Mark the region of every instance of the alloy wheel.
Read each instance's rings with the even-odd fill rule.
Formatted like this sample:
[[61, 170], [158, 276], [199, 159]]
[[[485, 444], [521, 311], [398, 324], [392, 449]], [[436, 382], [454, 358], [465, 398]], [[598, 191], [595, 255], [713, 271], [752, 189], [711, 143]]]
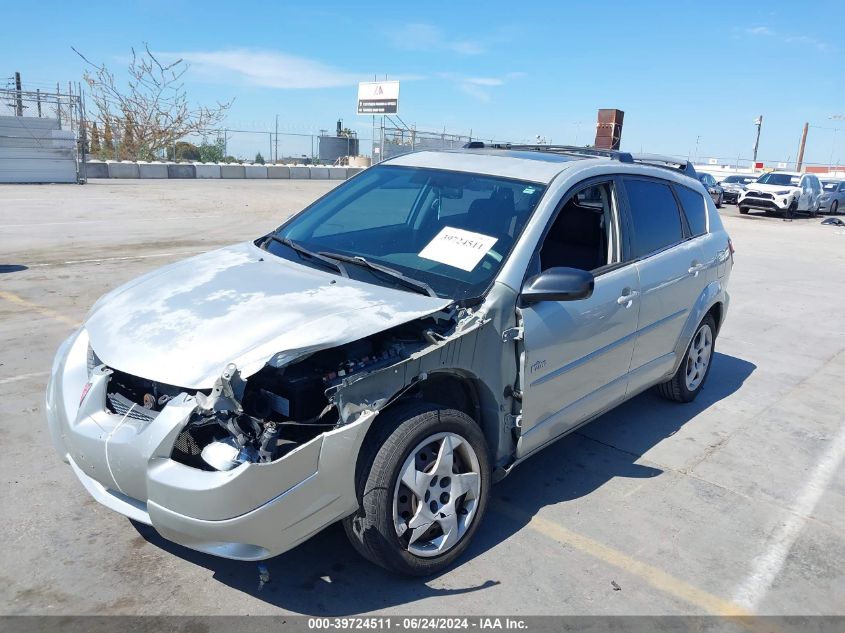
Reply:
[[710, 365], [710, 357], [713, 352], [713, 333], [709, 325], [705, 324], [700, 327], [693, 340], [687, 357], [687, 365], [686, 378], [687, 388], [691, 391], [695, 391], [704, 379], [707, 374], [707, 369]]
[[686, 369], [685, 378], [686, 386], [689, 391], [695, 391], [700, 385], [706, 375], [711, 358], [713, 346], [713, 336], [711, 328], [707, 323], [700, 327], [693, 340], [690, 346], [686, 362]]

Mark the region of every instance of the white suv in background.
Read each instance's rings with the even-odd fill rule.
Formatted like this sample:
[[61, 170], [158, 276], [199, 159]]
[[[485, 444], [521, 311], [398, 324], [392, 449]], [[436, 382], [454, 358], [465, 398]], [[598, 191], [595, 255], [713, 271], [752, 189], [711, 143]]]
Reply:
[[796, 172], [771, 172], [762, 175], [754, 182], [747, 185], [745, 191], [740, 195], [737, 203], [741, 214], [747, 214], [750, 209], [761, 209], [767, 212], [775, 211], [783, 213], [805, 212], [812, 216], [816, 215], [820, 206], [820, 201], [822, 189], [819, 179], [814, 174], [803, 174]]

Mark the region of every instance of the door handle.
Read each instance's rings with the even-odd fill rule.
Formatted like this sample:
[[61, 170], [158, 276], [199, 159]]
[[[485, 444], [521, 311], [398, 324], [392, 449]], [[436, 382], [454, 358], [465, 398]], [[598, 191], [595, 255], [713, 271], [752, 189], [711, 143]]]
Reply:
[[698, 262], [693, 262], [688, 271], [689, 275], [697, 276], [699, 272], [705, 268], [705, 266]]
[[622, 291], [625, 293], [617, 298], [617, 303], [625, 307], [630, 307], [634, 299], [638, 297], [640, 293], [635, 290], [626, 289]]

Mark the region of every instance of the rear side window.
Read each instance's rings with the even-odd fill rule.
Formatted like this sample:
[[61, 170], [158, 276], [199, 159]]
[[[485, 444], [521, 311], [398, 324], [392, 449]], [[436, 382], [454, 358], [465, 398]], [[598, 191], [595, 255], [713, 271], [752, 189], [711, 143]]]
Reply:
[[688, 222], [692, 236], [703, 235], [706, 231], [706, 205], [704, 197], [696, 191], [683, 186], [676, 186], [676, 190]]
[[682, 241], [683, 235], [680, 213], [674, 196], [669, 186], [655, 181], [625, 179], [625, 186], [630, 208], [633, 235], [631, 237], [633, 258], [643, 257]]

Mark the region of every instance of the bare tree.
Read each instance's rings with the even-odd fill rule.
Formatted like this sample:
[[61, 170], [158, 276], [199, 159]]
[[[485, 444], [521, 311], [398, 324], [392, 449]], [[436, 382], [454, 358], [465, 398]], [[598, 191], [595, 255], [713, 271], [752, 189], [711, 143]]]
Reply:
[[128, 79], [121, 84], [104, 64], [94, 64], [76, 49], [72, 48], [91, 68], [83, 76], [90, 88], [98, 119], [106, 130], [114, 130], [123, 136], [117, 139], [121, 145], [120, 157], [149, 160], [185, 136], [206, 131], [222, 122], [233, 101], [218, 103], [213, 107], [189, 105], [182, 78], [190, 66], [182, 59], [165, 64], [156, 57], [145, 42], [144, 49], [139, 55], [132, 47], [132, 58], [128, 68]]

